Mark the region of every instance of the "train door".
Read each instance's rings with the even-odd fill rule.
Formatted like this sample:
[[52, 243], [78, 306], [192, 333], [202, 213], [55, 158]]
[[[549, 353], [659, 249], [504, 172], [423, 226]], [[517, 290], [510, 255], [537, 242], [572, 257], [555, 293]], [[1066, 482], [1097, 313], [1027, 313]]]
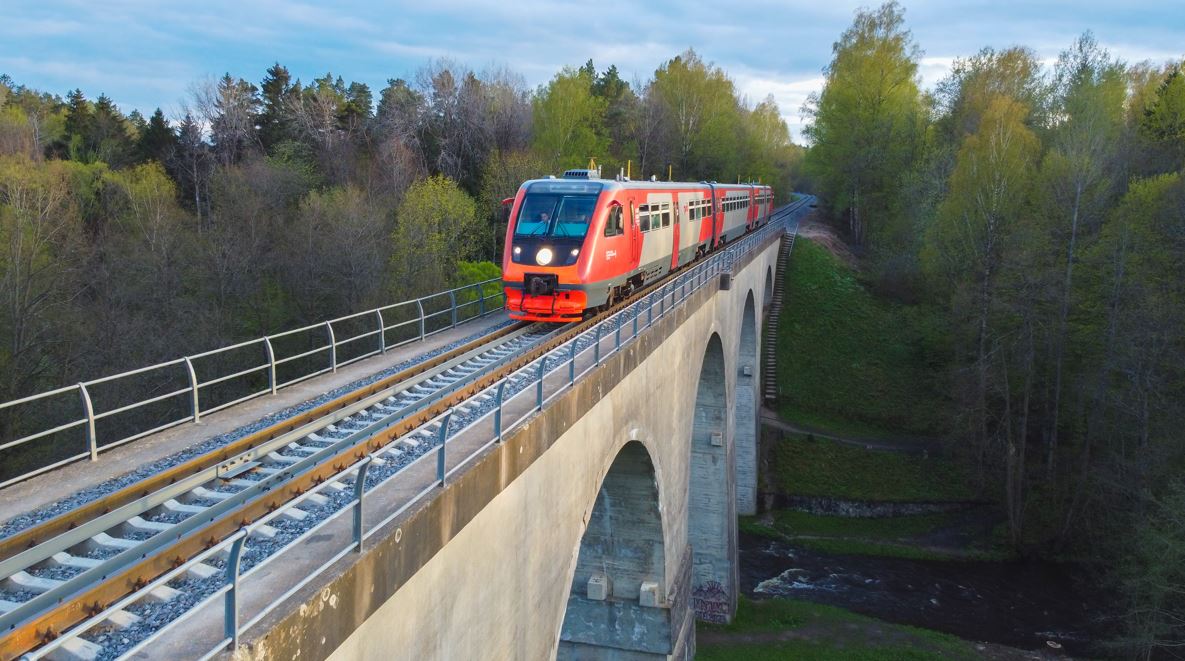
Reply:
[[710, 199], [710, 219], [712, 226], [712, 238], [709, 250], [713, 249], [719, 244], [720, 238], [720, 232], [723, 226], [723, 212], [717, 198], [717, 190], [714, 184], [709, 183]]
[[677, 269], [679, 264], [680, 236], [681, 232], [681, 223], [684, 215], [681, 211], [681, 202], [679, 194], [675, 193], [672, 197], [672, 212], [673, 216], [672, 229], [672, 241], [670, 270], [673, 271]]
[[605, 273], [614, 275], [626, 272], [633, 266], [626, 262], [631, 259], [632, 251], [633, 237], [627, 234], [626, 215], [621, 204], [615, 201], [610, 203], [608, 207], [603, 235], [604, 254], [606, 269]]
[[635, 206], [632, 200], [629, 203], [629, 215], [628, 230], [630, 238], [631, 254], [631, 263], [633, 269], [639, 266], [642, 243], [642, 235], [640, 230]]

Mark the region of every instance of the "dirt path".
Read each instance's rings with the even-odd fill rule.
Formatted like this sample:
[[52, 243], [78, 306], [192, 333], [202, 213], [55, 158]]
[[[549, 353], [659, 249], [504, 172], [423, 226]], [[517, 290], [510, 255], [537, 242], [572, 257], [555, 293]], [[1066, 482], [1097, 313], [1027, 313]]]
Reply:
[[937, 439], [920, 438], [888, 439], [840, 436], [808, 426], [782, 420], [777, 413], [763, 406], [760, 411], [760, 423], [791, 433], [808, 434], [844, 444], [869, 450], [898, 452], [923, 455], [936, 450], [940, 444]]

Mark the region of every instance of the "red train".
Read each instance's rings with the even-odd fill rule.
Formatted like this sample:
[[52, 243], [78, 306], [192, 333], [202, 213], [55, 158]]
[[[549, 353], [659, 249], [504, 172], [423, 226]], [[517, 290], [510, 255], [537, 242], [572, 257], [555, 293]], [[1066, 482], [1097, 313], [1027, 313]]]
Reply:
[[513, 199], [504, 246], [503, 281], [510, 318], [556, 322], [580, 320], [585, 312], [611, 304], [675, 269], [765, 223], [773, 209], [773, 192], [769, 186], [747, 184], [689, 183], [601, 179], [596, 170], [569, 170], [561, 177], [526, 181]]

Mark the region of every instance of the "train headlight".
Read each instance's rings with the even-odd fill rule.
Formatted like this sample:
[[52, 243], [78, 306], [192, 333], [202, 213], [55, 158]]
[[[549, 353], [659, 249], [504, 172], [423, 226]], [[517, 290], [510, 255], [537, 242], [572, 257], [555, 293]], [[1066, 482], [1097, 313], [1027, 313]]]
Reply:
[[536, 262], [540, 265], [546, 265], [550, 264], [554, 256], [553, 252], [550, 248], [544, 247], [539, 250], [536, 255]]
[[520, 246], [514, 246], [512, 251], [514, 256], [517, 256], [521, 255], [522, 250]]
[[579, 248], [573, 248], [570, 252], [570, 254], [571, 258], [575, 258], [578, 257], [580, 250]]

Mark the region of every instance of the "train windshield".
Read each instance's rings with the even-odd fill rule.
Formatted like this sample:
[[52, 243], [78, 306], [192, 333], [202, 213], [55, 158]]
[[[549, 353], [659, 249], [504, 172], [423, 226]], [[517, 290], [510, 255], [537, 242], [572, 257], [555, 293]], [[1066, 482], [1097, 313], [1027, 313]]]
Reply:
[[526, 237], [559, 237], [582, 238], [586, 235], [599, 194], [550, 192], [529, 192], [525, 196], [518, 215], [515, 231], [515, 236]]

